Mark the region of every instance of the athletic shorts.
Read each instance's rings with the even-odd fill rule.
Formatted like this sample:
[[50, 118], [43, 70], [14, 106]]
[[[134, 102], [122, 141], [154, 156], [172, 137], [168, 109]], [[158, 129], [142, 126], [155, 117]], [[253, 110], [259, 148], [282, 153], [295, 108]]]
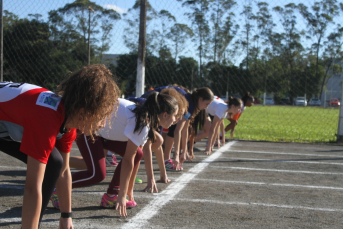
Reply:
[[208, 113], [209, 118], [210, 116], [211, 122], [213, 122], [214, 116], [213, 116], [209, 114]]
[[176, 124], [175, 124], [171, 126], [170, 125], [169, 130], [167, 136], [174, 138], [174, 133], [176, 128]]

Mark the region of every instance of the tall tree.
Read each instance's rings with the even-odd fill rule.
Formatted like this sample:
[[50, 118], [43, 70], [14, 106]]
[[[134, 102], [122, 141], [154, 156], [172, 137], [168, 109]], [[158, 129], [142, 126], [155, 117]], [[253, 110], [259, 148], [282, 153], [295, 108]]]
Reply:
[[[140, 12], [139, 14], [140, 8], [140, 0], [136, 0], [134, 4], [128, 11], [128, 12], [123, 15], [124, 21], [128, 24], [124, 29], [124, 33], [123, 37], [124, 43], [128, 49], [132, 52], [137, 52], [138, 48], [139, 27], [140, 17], [139, 19]], [[159, 31], [154, 29], [154, 26], [151, 26], [152, 21], [156, 18], [157, 13], [151, 5], [148, 0], [146, 4], [147, 10], [147, 15], [146, 22], [147, 20], [146, 29], [146, 53], [152, 53], [157, 50], [158, 44], [158, 40], [155, 38], [160, 36]]]
[[211, 4], [212, 12], [210, 19], [213, 28], [212, 31], [213, 39], [212, 37], [213, 49], [213, 61], [215, 62], [221, 59], [223, 52], [226, 48], [233, 38], [232, 27], [233, 27], [232, 18], [235, 15], [229, 10], [237, 3], [232, 0], [213, 0], [215, 1]]
[[252, 20], [254, 16], [253, 14], [251, 5], [244, 5], [243, 8], [244, 6], [243, 12], [242, 10], [241, 15], [243, 15], [244, 19], [244, 24], [242, 32], [244, 37], [241, 42], [243, 48], [246, 52], [245, 64], [247, 71], [249, 68], [249, 63], [250, 55], [249, 57], [250, 51], [250, 45], [252, 33], [254, 26], [252, 23]]
[[[316, 77], [318, 77], [319, 60], [320, 50], [322, 47], [322, 43], [326, 33], [329, 25], [333, 23], [333, 18], [339, 14], [339, 7], [337, 4], [337, 0], [322, 0], [314, 3], [310, 8], [301, 3], [298, 5], [299, 11], [307, 23], [308, 32], [309, 38], [316, 37], [316, 42], [312, 46], [316, 54]], [[322, 92], [325, 80], [325, 77], [323, 77], [322, 86], [321, 85], [320, 95]]]
[[[87, 41], [89, 37], [92, 37], [93, 47], [97, 48], [96, 44], [99, 40], [101, 41], [99, 49], [101, 53], [108, 50], [109, 47], [108, 42], [110, 37], [109, 34], [113, 28], [112, 24], [114, 20], [119, 20], [121, 17], [119, 13], [112, 9], [106, 9], [99, 5], [94, 2], [87, 0], [77, 0], [69, 4], [67, 4], [63, 7], [53, 11], [49, 12], [49, 19], [51, 23], [55, 26], [55, 31], [62, 31], [66, 30], [73, 31], [73, 35], [77, 31], [81, 36], [82, 41], [83, 45], [83, 50], [88, 50], [88, 45], [89, 45]], [[100, 33], [100, 39], [98, 36]]]
[[323, 60], [323, 65], [325, 68], [325, 72], [320, 89], [320, 96], [323, 88], [323, 84], [325, 85], [327, 80], [329, 76], [329, 71], [331, 68], [331, 75], [337, 74], [341, 73], [342, 67], [341, 68], [341, 63], [343, 59], [343, 46], [342, 48], [343, 43], [342, 39], [343, 35], [343, 27], [340, 26], [342, 25], [338, 25], [336, 29], [332, 32], [330, 34], [327, 39], [328, 40], [324, 42], [325, 48], [322, 58]]
[[[159, 50], [165, 50], [167, 49], [166, 39], [167, 39], [168, 32], [169, 32], [172, 26], [169, 25], [172, 23], [174, 24], [176, 21], [175, 17], [169, 12], [165, 10], [161, 10], [158, 14], [158, 18], [160, 19], [161, 23], [161, 29], [159, 41]], [[162, 51], [158, 51], [160, 52]]]
[[296, 77], [295, 73], [296, 69], [298, 63], [300, 63], [301, 55], [304, 49], [301, 43], [301, 35], [304, 32], [300, 32], [297, 28], [297, 19], [295, 9], [296, 11], [297, 7], [293, 2], [282, 7], [278, 6], [272, 9], [280, 15], [280, 21], [282, 25], [283, 31], [282, 33], [277, 33], [273, 34], [272, 40], [274, 48], [275, 53], [278, 53], [279, 58], [278, 59], [280, 62], [282, 67], [284, 79], [288, 81], [289, 89], [289, 95], [292, 97], [296, 96], [294, 86], [292, 86], [292, 82], [294, 82]]
[[207, 47], [206, 46], [209, 36], [210, 29], [208, 23], [207, 15], [209, 11], [209, 5], [211, 0], [177, 0], [183, 2], [182, 4], [183, 6], [187, 6], [193, 11], [189, 13], [185, 13], [192, 22], [192, 26], [194, 27], [193, 31], [198, 42], [197, 48], [198, 52], [199, 59], [200, 77], [202, 77], [202, 59], [207, 56], [205, 56], [206, 51]]
[[269, 7], [268, 3], [264, 2], [258, 2], [257, 4], [258, 10], [254, 16], [253, 15], [253, 19], [256, 21], [257, 27], [257, 31], [258, 39], [256, 42], [257, 47], [259, 56], [261, 48], [263, 46], [271, 46], [270, 38], [272, 37], [273, 29], [275, 26], [271, 13], [269, 11], [268, 7]]
[[170, 32], [168, 34], [169, 39], [171, 40], [174, 48], [174, 59], [178, 59], [177, 58], [179, 54], [181, 52], [179, 51], [184, 49], [184, 45], [186, 41], [188, 38], [192, 38], [194, 35], [194, 34], [191, 28], [189, 28], [186, 24], [182, 24], [176, 23], [170, 28]]

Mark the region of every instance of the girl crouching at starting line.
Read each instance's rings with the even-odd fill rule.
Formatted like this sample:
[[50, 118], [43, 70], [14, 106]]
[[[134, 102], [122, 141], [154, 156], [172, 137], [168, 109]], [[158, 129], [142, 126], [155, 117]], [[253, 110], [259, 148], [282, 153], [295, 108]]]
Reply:
[[[172, 180], [168, 179], [164, 162], [164, 158], [162, 146], [163, 142], [163, 138], [161, 134], [163, 127], [160, 125], [160, 129], [154, 130], [156, 138], [156, 141], [153, 143], [152, 141], [148, 140], [143, 148], [143, 155], [144, 161], [147, 177], [147, 185], [144, 191], [152, 193], [155, 192], [159, 192], [155, 181], [153, 170], [152, 156], [152, 152], [154, 152], [157, 160], [160, 172], [160, 177], [159, 182], [168, 183]], [[179, 109], [178, 110], [177, 119], [174, 124], [181, 119], [184, 114], [187, 113], [188, 103], [184, 96], [183, 96], [177, 91], [173, 88], [165, 88], [159, 93], [169, 95], [173, 97], [177, 100]], [[146, 99], [141, 97], [139, 98], [135, 97], [131, 97], [127, 99], [136, 103], [140, 104], [144, 103]]]
[[57, 94], [35, 85], [24, 83], [0, 82], [0, 150], [5, 153], [24, 162], [27, 166], [22, 213], [22, 228], [38, 228], [54, 188], [55, 186], [60, 197], [60, 205], [61, 215], [59, 228], [66, 229], [73, 228], [71, 216], [71, 178], [69, 166], [69, 153], [73, 142], [76, 136], [76, 128], [88, 135], [92, 135], [93, 132], [104, 126], [105, 120], [112, 112], [115, 102], [112, 98], [117, 98], [114, 92], [116, 85], [109, 70], [103, 65], [90, 65], [73, 73], [58, 87]]
[[[111, 119], [107, 122], [105, 127], [98, 132], [99, 136], [93, 141], [89, 136], [83, 135], [79, 136], [76, 141], [87, 167], [87, 171], [73, 173], [73, 188], [88, 186], [101, 182], [106, 176], [106, 165], [104, 155], [104, 149], [109, 150], [120, 155], [122, 159], [115, 170], [112, 180], [107, 191], [103, 196], [100, 205], [106, 208], [116, 208], [119, 212], [120, 216], [127, 216], [126, 208], [136, 206], [133, 195], [133, 190], [135, 179], [143, 153], [140, 146], [144, 146], [147, 140], [155, 142], [156, 138], [154, 130], [158, 128], [159, 125], [168, 128], [175, 121], [178, 111], [178, 105], [176, 99], [170, 96], [157, 93], [152, 93], [141, 107], [130, 101], [123, 99], [118, 99], [117, 107], [117, 111], [112, 113]], [[54, 200], [54, 206], [59, 207]], [[129, 200], [125, 199], [128, 194]]]

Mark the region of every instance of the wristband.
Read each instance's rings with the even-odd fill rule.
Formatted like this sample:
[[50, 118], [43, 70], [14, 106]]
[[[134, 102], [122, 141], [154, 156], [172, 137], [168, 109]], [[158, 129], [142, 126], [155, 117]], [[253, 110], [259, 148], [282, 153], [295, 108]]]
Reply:
[[61, 212], [61, 218], [72, 218], [72, 212], [69, 213]]

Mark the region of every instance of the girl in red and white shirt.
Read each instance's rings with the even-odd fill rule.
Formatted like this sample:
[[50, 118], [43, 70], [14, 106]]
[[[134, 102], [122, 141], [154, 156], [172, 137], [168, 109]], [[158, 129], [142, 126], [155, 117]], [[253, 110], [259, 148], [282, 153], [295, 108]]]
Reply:
[[55, 186], [61, 197], [60, 204], [61, 213], [60, 228], [73, 229], [71, 214], [71, 178], [69, 166], [69, 153], [76, 134], [75, 127], [83, 132], [90, 135], [104, 125], [105, 118], [111, 114], [114, 105], [113, 97], [119, 97], [115, 92], [117, 88], [110, 71], [103, 65], [91, 65], [75, 72], [59, 86], [57, 94], [35, 85], [24, 83], [0, 82], [0, 151], [18, 159], [27, 164], [27, 169], [22, 212], [22, 228], [38, 228], [52, 192]]

